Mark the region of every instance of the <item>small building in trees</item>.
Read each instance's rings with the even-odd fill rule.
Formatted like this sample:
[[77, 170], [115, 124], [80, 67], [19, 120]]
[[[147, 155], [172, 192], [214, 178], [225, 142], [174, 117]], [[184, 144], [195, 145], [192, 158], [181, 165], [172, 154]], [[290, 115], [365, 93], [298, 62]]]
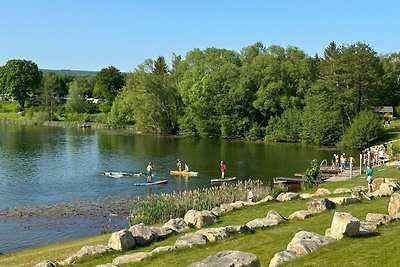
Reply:
[[385, 119], [386, 120], [391, 120], [393, 118], [394, 114], [394, 108], [391, 106], [383, 106], [379, 107], [375, 107], [375, 113], [379, 115], [378, 116]]

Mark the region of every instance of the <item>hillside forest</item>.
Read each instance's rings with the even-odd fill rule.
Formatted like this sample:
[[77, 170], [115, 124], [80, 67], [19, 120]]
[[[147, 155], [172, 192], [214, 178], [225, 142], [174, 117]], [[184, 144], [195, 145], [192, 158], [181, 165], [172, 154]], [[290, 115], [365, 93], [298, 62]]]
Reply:
[[384, 122], [390, 123], [390, 113], [380, 117], [373, 111], [379, 106], [400, 106], [400, 53], [378, 54], [369, 44], [360, 43], [337, 45], [333, 40], [325, 49], [323, 55], [308, 55], [297, 47], [266, 46], [258, 42], [243, 48], [239, 51], [217, 48], [193, 49], [184, 56], [173, 54], [169, 63], [162, 55], [155, 59], [147, 59], [130, 73], [123, 73], [113, 65], [102, 69], [94, 75], [89, 76], [61, 74], [46, 70], [44, 75], [34, 61], [22, 59], [12, 59], [0, 68], [0, 94], [4, 100], [18, 102], [17, 112], [24, 116], [27, 112], [39, 114], [42, 121], [62, 121], [99, 122], [115, 127], [134, 127], [136, 131], [155, 134], [286, 142], [301, 142], [320, 145], [331, 145], [340, 144], [353, 147], [364, 147], [381, 136]]

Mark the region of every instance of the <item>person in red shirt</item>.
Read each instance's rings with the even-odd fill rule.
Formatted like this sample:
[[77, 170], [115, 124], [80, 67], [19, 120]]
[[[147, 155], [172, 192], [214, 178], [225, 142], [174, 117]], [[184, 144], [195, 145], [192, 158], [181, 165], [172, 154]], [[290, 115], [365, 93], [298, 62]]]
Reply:
[[223, 180], [225, 176], [226, 166], [224, 162], [225, 161], [221, 161], [220, 163], [221, 177]]

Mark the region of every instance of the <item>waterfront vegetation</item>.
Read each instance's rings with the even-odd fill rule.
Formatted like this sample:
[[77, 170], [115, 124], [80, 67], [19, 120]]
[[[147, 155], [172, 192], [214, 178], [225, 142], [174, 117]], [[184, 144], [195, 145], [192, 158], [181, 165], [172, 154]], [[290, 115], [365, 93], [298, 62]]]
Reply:
[[[381, 125], [374, 113], [374, 108], [386, 105], [396, 107], [400, 105], [400, 53], [380, 55], [368, 44], [359, 42], [352, 44], [338, 45], [332, 41], [326, 48], [323, 55], [310, 56], [297, 47], [265, 46], [259, 42], [242, 48], [239, 52], [220, 48], [192, 49], [184, 57], [174, 54], [169, 65], [162, 55], [156, 59], [147, 59], [130, 73], [122, 73], [114, 67], [103, 68], [94, 76], [68, 76], [46, 71], [44, 77], [34, 62], [27, 60], [10, 60], [0, 68], [0, 93], [2, 97], [15, 100], [18, 105], [12, 112], [21, 112], [19, 117], [9, 113], [5, 116], [9, 120], [20, 120], [22, 115], [38, 123], [45, 121], [67, 121], [103, 123], [113, 127], [134, 127], [137, 131], [160, 134], [290, 142], [301, 142], [323, 145], [340, 144], [353, 147], [364, 147], [381, 138]], [[382, 117], [387, 121], [391, 120], [391, 114], [387, 113]]]
[[132, 225], [144, 222], [146, 225], [168, 221], [169, 219], [183, 217], [187, 211], [192, 209], [197, 210], [209, 210], [224, 203], [231, 203], [237, 201], [246, 199], [246, 188], [248, 187], [252, 188], [255, 202], [261, 199], [270, 193], [270, 186], [265, 185], [260, 181], [247, 180], [249, 181], [239, 181], [238, 183], [215, 186], [208, 188], [177, 192], [170, 194], [152, 195], [140, 198], [134, 205], [132, 209], [132, 215], [130, 219], [131, 226]]
[[[338, 206], [333, 210], [324, 212], [303, 220], [292, 220], [267, 229], [258, 229], [251, 233], [234, 235], [225, 240], [191, 248], [180, 249], [172, 252], [161, 253], [146, 259], [140, 263], [123, 265], [132, 267], [147, 266], [186, 266], [191, 263], [205, 258], [209, 255], [224, 250], [233, 249], [257, 254], [263, 266], [267, 266], [275, 253], [285, 249], [287, 244], [297, 231], [304, 230], [311, 231], [322, 234], [329, 228], [335, 211], [341, 211], [348, 212], [363, 221], [367, 213], [387, 213], [387, 208], [389, 201], [389, 197], [383, 197], [368, 201], [364, 200], [360, 203], [347, 206]], [[398, 251], [396, 238], [400, 233], [400, 223], [394, 222], [388, 225], [379, 228], [377, 234], [369, 237], [357, 238], [345, 238], [337, 242], [321, 248], [310, 254], [288, 263], [283, 266], [396, 266], [400, 264], [400, 258], [394, 256]], [[40, 261], [48, 259], [56, 260], [64, 259], [77, 251], [84, 245], [99, 244], [106, 244], [110, 236], [106, 234], [95, 237], [86, 238], [29, 249], [6, 255], [0, 256], [0, 266], [31, 266]], [[213, 227], [244, 224], [253, 219], [265, 217], [269, 210], [275, 210], [286, 217], [296, 210], [305, 209], [306, 200], [299, 200], [290, 202], [270, 202], [253, 206], [249, 206], [223, 214]], [[360, 185], [366, 185], [366, 178], [362, 175], [346, 181], [328, 183], [319, 185], [332, 191], [336, 188], [343, 187], [350, 188]], [[111, 262], [113, 258], [124, 253], [116, 252], [107, 255], [85, 258], [73, 266], [93, 266], [104, 263]], [[375, 178], [395, 178], [400, 179], [400, 171], [394, 167], [383, 166], [375, 168]], [[135, 252], [144, 251], [150, 251], [159, 246], [172, 245], [178, 237], [186, 233], [182, 233], [142, 248], [135, 249]], [[303, 191], [309, 193], [315, 193], [316, 187]]]

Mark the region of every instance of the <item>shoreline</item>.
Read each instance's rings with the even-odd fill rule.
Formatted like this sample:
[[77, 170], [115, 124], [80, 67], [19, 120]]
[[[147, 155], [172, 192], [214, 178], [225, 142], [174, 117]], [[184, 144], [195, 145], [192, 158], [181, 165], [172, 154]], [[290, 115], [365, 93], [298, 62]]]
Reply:
[[12, 218], [46, 216], [62, 217], [67, 216], [80, 216], [85, 217], [89, 216], [100, 217], [106, 217], [110, 216], [114, 217], [127, 218], [130, 214], [131, 208], [139, 197], [128, 197], [126, 198], [110, 199], [106, 198], [102, 199], [93, 199], [95, 200], [87, 199], [77, 200], [69, 202], [55, 203], [47, 205], [11, 207], [0, 209], [0, 219]]

